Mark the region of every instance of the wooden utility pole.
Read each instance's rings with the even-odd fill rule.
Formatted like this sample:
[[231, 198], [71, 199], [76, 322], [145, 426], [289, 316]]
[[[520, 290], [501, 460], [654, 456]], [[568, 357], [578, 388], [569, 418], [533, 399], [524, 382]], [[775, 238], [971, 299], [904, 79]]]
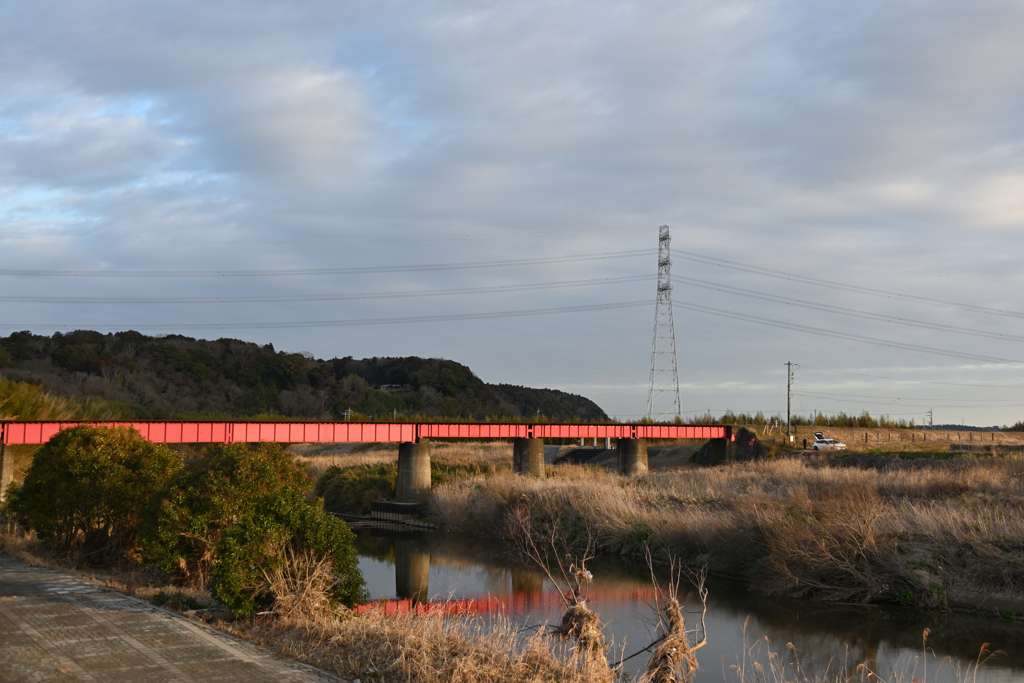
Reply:
[[791, 443], [793, 439], [791, 432], [791, 387], [793, 375], [792, 362], [787, 362], [787, 441]]

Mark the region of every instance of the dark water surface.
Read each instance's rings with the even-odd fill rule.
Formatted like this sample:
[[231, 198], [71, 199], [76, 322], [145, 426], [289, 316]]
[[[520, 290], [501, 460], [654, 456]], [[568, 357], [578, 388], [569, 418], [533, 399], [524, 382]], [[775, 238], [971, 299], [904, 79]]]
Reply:
[[[791, 675], [796, 675], [797, 657], [802, 672], [811, 678], [848, 663], [851, 667], [870, 659], [872, 671], [888, 681], [896, 672], [907, 683], [914, 677], [927, 682], [964, 680], [963, 669], [973, 664], [983, 643], [1006, 652], [982, 666], [975, 680], [986, 683], [1024, 681], [1024, 627], [1020, 623], [956, 613], [933, 613], [893, 607], [825, 604], [765, 597], [737, 582], [708, 579], [707, 645], [697, 652], [700, 666], [696, 680], [700, 683], [737, 680], [733, 666], [741, 663], [745, 650], [766, 665], [768, 650], [777, 654]], [[550, 583], [539, 571], [517, 562], [499, 545], [463, 536], [364, 529], [357, 532], [360, 566], [373, 599], [410, 599], [415, 602], [495, 596], [512, 606], [506, 615], [525, 626], [558, 622], [564, 610]], [[589, 567], [594, 575], [590, 606], [598, 613], [619, 654], [632, 655], [657, 637], [652, 577], [647, 567], [615, 558], [593, 562]], [[700, 623], [700, 600], [684, 587], [683, 596], [688, 629]], [[646, 653], [627, 661], [624, 670], [634, 674], [646, 665]], [[928, 656], [922, 655], [922, 632], [930, 628]], [[668, 576], [658, 571], [658, 582], [667, 585]], [[748, 654], [747, 680], [754, 680]]]

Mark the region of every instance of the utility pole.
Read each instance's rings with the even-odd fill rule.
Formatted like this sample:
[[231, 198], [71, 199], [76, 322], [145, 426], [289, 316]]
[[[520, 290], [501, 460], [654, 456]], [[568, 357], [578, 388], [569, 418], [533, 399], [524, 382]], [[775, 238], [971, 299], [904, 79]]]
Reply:
[[933, 414], [933, 410], [929, 408], [928, 414], [929, 427], [932, 431], [934, 429]]
[[791, 361], [786, 363], [787, 369], [787, 440], [791, 443], [793, 439], [791, 431], [791, 389], [793, 377], [793, 371], [794, 365]]

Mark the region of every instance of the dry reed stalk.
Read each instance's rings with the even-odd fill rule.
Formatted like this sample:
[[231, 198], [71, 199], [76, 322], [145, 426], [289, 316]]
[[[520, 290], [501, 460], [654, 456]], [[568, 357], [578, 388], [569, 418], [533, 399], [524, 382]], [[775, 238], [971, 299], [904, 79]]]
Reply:
[[691, 648], [686, 634], [685, 621], [677, 598], [671, 597], [664, 609], [667, 620], [667, 628], [665, 636], [653, 651], [643, 681], [647, 683], [677, 683], [677, 681], [692, 681], [698, 667], [695, 648]]

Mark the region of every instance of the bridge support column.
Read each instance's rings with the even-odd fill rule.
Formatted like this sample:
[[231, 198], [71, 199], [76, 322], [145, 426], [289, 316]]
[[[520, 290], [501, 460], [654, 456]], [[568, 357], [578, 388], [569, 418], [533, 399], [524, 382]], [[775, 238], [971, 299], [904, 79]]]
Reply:
[[619, 473], [626, 475], [640, 475], [648, 472], [648, 465], [647, 442], [643, 439], [619, 439], [617, 443], [618, 469]]
[[544, 443], [542, 438], [515, 438], [513, 442], [513, 471], [526, 475], [545, 478]]
[[396, 539], [394, 543], [396, 593], [399, 598], [412, 600], [413, 604], [420, 604], [429, 601], [429, 584], [430, 554], [420, 549], [415, 541], [400, 539]]
[[14, 469], [13, 452], [7, 451], [6, 450], [2, 440], [2, 434], [0, 434], [0, 503], [4, 502], [6, 495], [6, 490], [13, 480]]
[[425, 438], [417, 443], [401, 443], [399, 447], [398, 468], [396, 484], [396, 496], [397, 502], [406, 503], [425, 503], [431, 490], [431, 476], [429, 443]]
[[734, 461], [736, 448], [735, 439], [732, 426], [726, 426], [724, 437], [710, 439], [710, 445], [709, 454], [706, 460], [701, 464], [712, 465], [716, 465]]
[[543, 592], [544, 579], [542, 575], [526, 570], [510, 570], [512, 589], [513, 593], [518, 594], [526, 594], [534, 596], [541, 596]]

